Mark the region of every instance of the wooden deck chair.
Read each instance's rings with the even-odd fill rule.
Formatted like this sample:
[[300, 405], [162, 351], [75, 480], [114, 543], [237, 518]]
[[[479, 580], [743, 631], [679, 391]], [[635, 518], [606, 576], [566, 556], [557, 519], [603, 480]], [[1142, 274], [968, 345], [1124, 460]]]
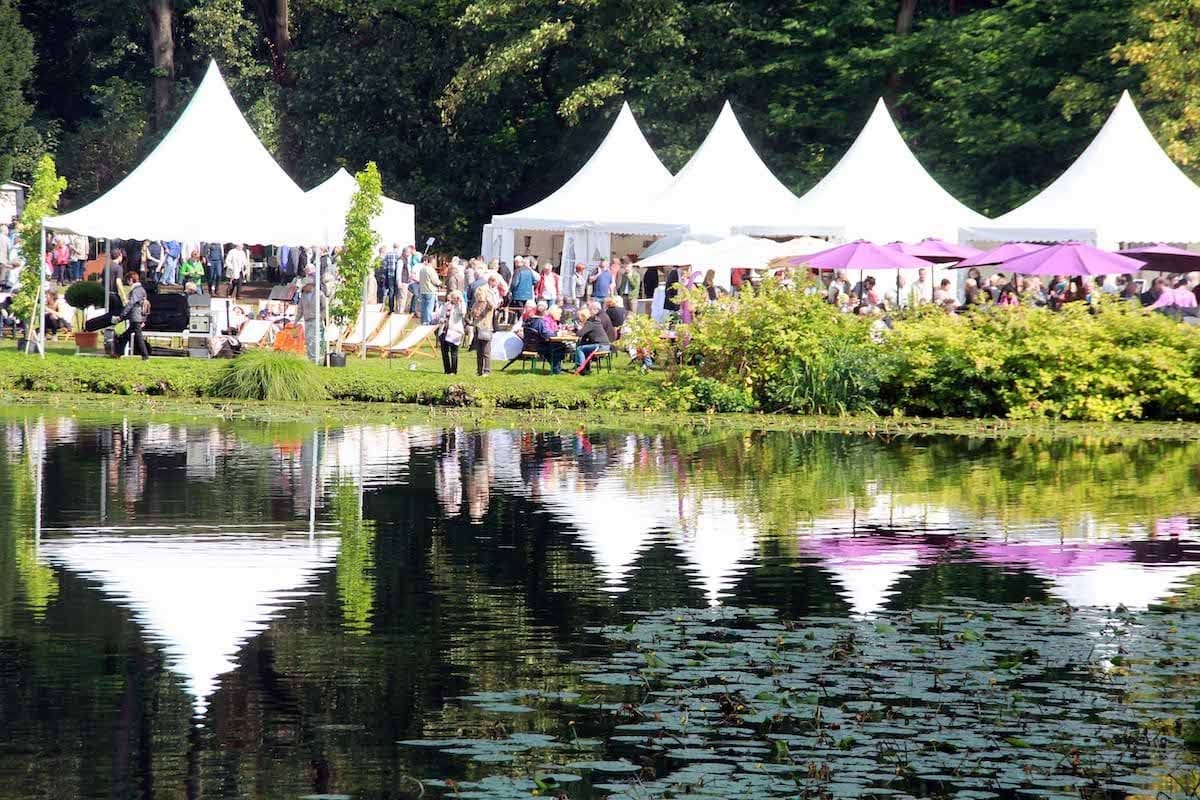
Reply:
[[263, 347], [272, 345], [274, 326], [270, 321], [250, 319], [243, 325], [238, 335], [239, 341], [246, 347]]
[[411, 314], [396, 313], [389, 316], [376, 334], [367, 341], [367, 352], [374, 351], [384, 352], [401, 339], [412, 317]]
[[342, 347], [344, 351], [357, 349], [364, 343], [364, 326], [366, 333], [366, 340], [369, 341], [379, 330], [384, 324], [388, 315], [382, 306], [376, 305], [374, 311], [370, 305], [366, 309], [365, 327], [361, 316], [352, 327], [347, 329], [346, 334], [342, 341]]
[[418, 325], [394, 345], [388, 348], [387, 353], [391, 355], [399, 355], [411, 358], [420, 350], [422, 346], [428, 344], [436, 354], [435, 338], [433, 335], [438, 325]]

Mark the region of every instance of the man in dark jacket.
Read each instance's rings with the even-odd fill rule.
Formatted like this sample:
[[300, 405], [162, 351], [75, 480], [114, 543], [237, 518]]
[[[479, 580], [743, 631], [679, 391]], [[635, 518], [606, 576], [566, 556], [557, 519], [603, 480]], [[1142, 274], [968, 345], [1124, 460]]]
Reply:
[[609, 318], [603, 314], [593, 314], [588, 310], [581, 310], [580, 314], [581, 326], [579, 330], [579, 338], [575, 353], [575, 361], [577, 369], [586, 372], [584, 365], [596, 351], [607, 352], [610, 348], [610, 339], [605, 329], [603, 322]]
[[131, 288], [126, 303], [118, 319], [125, 321], [127, 326], [125, 331], [116, 337], [113, 358], [121, 358], [132, 336], [135, 354], [141, 355], [142, 360], [149, 360], [149, 350], [143, 336], [143, 327], [145, 323], [148, 303], [146, 289], [141, 285], [139, 273], [130, 271], [125, 277]]

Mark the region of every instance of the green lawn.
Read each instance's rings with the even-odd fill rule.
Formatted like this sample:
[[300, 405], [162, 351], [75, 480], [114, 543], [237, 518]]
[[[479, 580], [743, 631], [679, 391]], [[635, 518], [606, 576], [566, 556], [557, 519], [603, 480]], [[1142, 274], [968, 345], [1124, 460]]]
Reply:
[[[549, 375], [543, 366], [535, 371], [522, 371], [519, 362], [501, 373], [501, 362], [494, 362], [491, 376], [475, 376], [474, 353], [460, 353], [459, 373], [453, 376], [443, 375], [440, 357], [426, 353], [410, 359], [348, 356], [346, 368], [321, 370], [331, 399], [364, 401], [516, 408], [584, 408], [593, 406], [637, 410], [640, 399], [653, 395], [662, 384], [662, 375], [644, 373], [623, 354], [614, 355], [612, 370], [594, 370], [590, 376]], [[0, 340], [0, 390], [159, 396], [190, 398], [208, 396], [217, 374], [229, 361], [160, 357], [145, 362], [135, 358], [112, 359], [75, 354], [74, 344], [68, 341], [49, 342], [45, 359], [17, 352], [13, 339]]]

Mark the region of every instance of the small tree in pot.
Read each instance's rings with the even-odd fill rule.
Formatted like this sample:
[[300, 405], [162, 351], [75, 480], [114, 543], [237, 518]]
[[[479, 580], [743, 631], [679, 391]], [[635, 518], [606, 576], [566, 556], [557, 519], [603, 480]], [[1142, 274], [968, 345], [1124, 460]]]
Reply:
[[104, 287], [100, 281], [92, 279], [76, 282], [67, 288], [64, 296], [68, 304], [75, 309], [75, 318], [73, 322], [74, 338], [78, 350], [97, 350], [99, 332], [89, 332], [85, 330], [86, 317], [85, 310], [90, 307], [100, 308], [104, 306], [105, 298]]

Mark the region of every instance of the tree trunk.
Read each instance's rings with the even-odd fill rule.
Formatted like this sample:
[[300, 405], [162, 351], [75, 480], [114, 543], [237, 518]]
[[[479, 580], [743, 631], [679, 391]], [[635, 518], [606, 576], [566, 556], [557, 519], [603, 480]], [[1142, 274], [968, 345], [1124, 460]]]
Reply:
[[896, 21], [896, 33], [901, 36], [911, 34], [918, 2], [918, 0], [900, 0]]
[[259, 13], [271, 53], [273, 72], [276, 82], [283, 84], [287, 82], [286, 58], [292, 44], [290, 32], [290, 11], [289, 0], [256, 0], [255, 4]]
[[[899, 0], [896, 22], [896, 34], [900, 36], [906, 36], [911, 33], [918, 4], [918, 0]], [[896, 70], [892, 69], [887, 76], [886, 85], [888, 95], [894, 98], [899, 90], [900, 78]]]
[[174, 52], [173, 23], [174, 7], [173, 0], [150, 0], [147, 9], [153, 66], [154, 125], [156, 130], [162, 131], [167, 124], [171, 106], [171, 92], [174, 79]]

